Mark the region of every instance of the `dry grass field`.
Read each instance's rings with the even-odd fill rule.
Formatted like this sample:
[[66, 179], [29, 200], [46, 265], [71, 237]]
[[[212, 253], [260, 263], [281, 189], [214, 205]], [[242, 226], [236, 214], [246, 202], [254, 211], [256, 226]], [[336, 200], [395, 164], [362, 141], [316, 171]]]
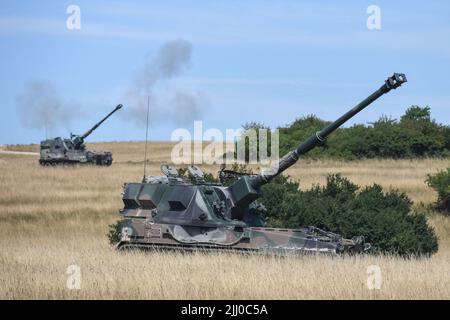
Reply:
[[[450, 218], [434, 214], [430, 214], [430, 221], [440, 236], [440, 251], [431, 258], [410, 259], [388, 256], [327, 257], [315, 256], [281, 258], [225, 254], [117, 253], [108, 243], [106, 235], [109, 224], [118, 219], [118, 211], [121, 207], [121, 187], [124, 182], [141, 180], [142, 174], [143, 142], [93, 144], [91, 148], [113, 151], [115, 162], [110, 168], [76, 167], [44, 168], [38, 166], [36, 155], [0, 154], [0, 299], [7, 299], [105, 299], [128, 298], [163, 299], [414, 299], [450, 299]], [[396, 188], [407, 193], [416, 203], [431, 203], [437, 195], [423, 183], [427, 174], [449, 166], [450, 160], [426, 159], [422, 160], [373, 160], [346, 162], [334, 161], [302, 161], [287, 172], [293, 179], [300, 179], [302, 189], [314, 183], [323, 183], [328, 173], [339, 172], [361, 185], [378, 183], [387, 188]], [[159, 174], [159, 165], [169, 159], [171, 144], [164, 142], [151, 142], [149, 148], [150, 160], [148, 170], [150, 174]], [[380, 290], [369, 290], [367, 286], [367, 269], [371, 264], [381, 267], [382, 282]], [[69, 265], [78, 265], [81, 271], [81, 289], [69, 290], [66, 284], [69, 276], [66, 272]], [[19, 151], [38, 151], [38, 146], [15, 146], [8, 149]], [[218, 167], [208, 166], [207, 171], [216, 172]]]

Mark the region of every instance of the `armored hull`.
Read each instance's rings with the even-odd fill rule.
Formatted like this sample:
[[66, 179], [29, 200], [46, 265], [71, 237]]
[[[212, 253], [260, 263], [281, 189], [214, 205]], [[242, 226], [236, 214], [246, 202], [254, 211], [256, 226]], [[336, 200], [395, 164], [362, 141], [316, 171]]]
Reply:
[[59, 137], [42, 141], [40, 145], [40, 156], [39, 163], [44, 166], [48, 166], [76, 164], [90, 164], [104, 166], [110, 166], [112, 163], [112, 153], [107, 151], [103, 152], [87, 150], [84, 141], [88, 136], [116, 111], [122, 108], [122, 105], [119, 105], [99, 122], [82, 135], [71, 135], [70, 139], [63, 139]]
[[72, 141], [68, 139], [64, 140], [60, 138], [54, 138], [56, 139], [46, 140], [41, 142], [39, 163], [44, 166], [66, 165], [81, 164], [88, 164], [104, 166], [110, 166], [113, 160], [112, 153], [107, 151], [105, 152], [93, 151], [84, 149], [74, 149], [67, 146], [70, 146]]
[[122, 237], [116, 248], [121, 250], [135, 248], [146, 250], [218, 252], [235, 252], [259, 254], [290, 255], [295, 255], [317, 253], [331, 255], [361, 253], [370, 248], [370, 244], [365, 243], [363, 237], [355, 237], [351, 239], [345, 239], [336, 234], [313, 227], [296, 229], [283, 229], [252, 227], [239, 228], [227, 227], [215, 227], [203, 228], [176, 225], [172, 224], [161, 224], [149, 223], [143, 220], [128, 220], [122, 232]]
[[321, 143], [337, 128], [384, 94], [406, 82], [405, 74], [394, 74], [377, 90], [334, 122], [310, 137], [296, 148], [277, 161], [271, 169], [262, 171], [259, 175], [249, 175], [227, 170], [223, 167], [219, 173], [220, 183], [207, 183], [201, 169], [193, 165], [188, 166], [189, 178], [181, 174], [174, 168], [168, 165], [160, 166], [164, 176], [158, 177], [145, 177], [141, 183], [125, 183], [123, 193], [124, 208], [120, 211], [123, 217], [121, 224], [121, 239], [117, 245], [119, 249], [139, 248], [148, 249], [193, 251], [191, 250], [248, 252], [262, 254], [294, 254], [319, 253], [335, 255], [346, 253], [361, 253], [370, 248], [370, 244], [366, 243], [363, 234], [346, 239], [337, 234], [313, 227], [293, 229], [275, 229], [266, 227], [263, 206], [257, 202], [262, 192], [261, 187], [297, 162], [299, 158]]
[[[142, 183], [129, 183], [124, 185], [123, 196], [124, 207], [121, 211], [123, 218], [121, 225], [121, 239], [117, 246], [120, 250], [133, 248], [157, 250], [208, 251], [231, 251], [262, 254], [277, 254], [286, 255], [291, 254], [322, 253], [332, 255], [347, 253], [361, 253], [370, 247], [361, 236], [346, 239], [337, 234], [314, 227], [291, 229], [266, 228], [263, 209], [255, 201], [240, 210], [235, 210], [236, 199], [233, 194], [244, 192], [235, 188], [241, 184], [234, 184], [234, 190], [220, 183], [206, 183], [200, 177], [193, 183], [188, 179], [181, 177], [175, 168], [168, 166], [162, 166], [162, 170], [168, 176], [154, 177], [146, 177]], [[201, 174], [200, 168], [193, 166], [188, 166], [189, 171], [194, 174]]]

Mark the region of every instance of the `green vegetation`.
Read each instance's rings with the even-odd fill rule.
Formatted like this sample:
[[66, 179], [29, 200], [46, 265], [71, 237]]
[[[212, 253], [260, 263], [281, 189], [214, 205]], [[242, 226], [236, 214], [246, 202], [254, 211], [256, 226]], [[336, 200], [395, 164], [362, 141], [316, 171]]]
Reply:
[[[256, 122], [248, 122], [242, 126], [243, 131], [237, 142], [235, 144], [235, 159], [242, 159], [242, 156], [246, 157], [245, 158], [245, 162], [247, 163], [251, 160], [259, 162], [261, 161], [260, 156], [260, 147], [264, 147], [265, 151], [261, 149], [261, 154], [266, 154], [269, 158], [271, 155], [271, 141], [272, 137], [270, 128], [262, 123]], [[237, 154], [238, 147], [238, 143], [244, 143], [245, 147], [245, 155], [241, 155]], [[263, 139], [263, 141], [268, 141], [264, 145], [259, 143], [260, 139]], [[255, 158], [250, 159], [251, 154]], [[266, 135], [262, 136], [263, 132]]]
[[434, 206], [436, 210], [440, 211], [447, 214], [450, 214], [450, 168], [447, 168], [447, 170], [442, 170], [433, 175], [429, 174], [425, 182], [438, 193], [438, 197], [436, 202]]
[[[358, 124], [348, 128], [340, 128], [334, 133], [320, 146], [308, 153], [305, 157], [316, 158], [324, 157], [341, 159], [382, 158], [407, 158], [431, 156], [436, 157], [450, 156], [450, 126], [437, 123], [431, 116], [429, 107], [410, 106], [399, 120], [392, 119], [384, 116], [375, 122], [368, 125]], [[320, 130], [330, 123], [320, 119], [313, 115], [309, 115], [298, 119], [286, 127], [280, 127], [280, 156], [297, 147], [299, 143], [305, 140], [311, 135]], [[260, 123], [250, 123], [243, 126], [245, 130], [252, 128], [257, 129], [266, 127]]]
[[263, 197], [259, 199], [267, 209], [267, 216], [269, 227], [294, 228], [312, 225], [326, 230], [338, 233], [345, 237], [351, 237], [357, 235], [363, 235], [367, 241], [372, 244], [372, 252], [380, 252], [405, 256], [414, 255], [428, 255], [437, 252], [438, 248], [437, 236], [432, 228], [428, 225], [426, 217], [423, 213], [412, 213], [412, 202], [406, 194], [395, 191], [384, 192], [378, 184], [361, 188], [341, 175], [328, 175], [326, 186], [315, 186], [308, 190], [303, 191], [299, 190], [299, 184], [290, 180], [284, 176], [279, 176], [271, 183], [263, 186]]
[[109, 230], [107, 236], [110, 244], [112, 245], [116, 245], [120, 241], [121, 237], [121, 228], [122, 228], [121, 224], [122, 220], [119, 220], [109, 225]]

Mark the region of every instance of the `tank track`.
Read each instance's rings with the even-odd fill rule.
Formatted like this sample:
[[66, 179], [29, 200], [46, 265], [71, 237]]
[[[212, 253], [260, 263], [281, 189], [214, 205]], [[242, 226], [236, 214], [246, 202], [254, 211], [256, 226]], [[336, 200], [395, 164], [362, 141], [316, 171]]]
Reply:
[[112, 162], [113, 161], [104, 162], [100, 163], [92, 162], [88, 162], [68, 161], [52, 161], [40, 160], [39, 163], [42, 166], [54, 166], [52, 167], [59, 166], [66, 166], [83, 165], [102, 166], [111, 166]]
[[338, 252], [329, 250], [323, 251], [315, 249], [298, 248], [294, 249], [284, 248], [253, 249], [249, 248], [241, 248], [226, 246], [202, 245], [194, 245], [171, 244], [172, 245], [164, 244], [159, 244], [151, 243], [147, 244], [137, 243], [124, 243], [126, 244], [119, 243], [116, 247], [117, 250], [122, 252], [135, 250], [144, 251], [165, 252], [192, 253], [196, 252], [203, 253], [217, 253], [217, 252], [249, 255], [274, 256], [295, 256], [316, 254], [332, 256], [336, 256], [340, 255]]

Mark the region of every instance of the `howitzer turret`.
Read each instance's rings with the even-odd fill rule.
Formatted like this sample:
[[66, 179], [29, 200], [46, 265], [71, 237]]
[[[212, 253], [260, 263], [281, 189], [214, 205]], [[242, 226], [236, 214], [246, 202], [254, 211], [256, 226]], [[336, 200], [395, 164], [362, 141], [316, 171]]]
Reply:
[[[356, 236], [351, 239], [345, 239], [340, 235], [313, 227], [293, 229], [265, 229], [264, 208], [255, 201], [261, 194], [261, 187], [296, 163], [300, 156], [306, 153], [321, 143], [336, 129], [382, 95], [406, 82], [405, 74], [395, 74], [391, 77], [377, 90], [333, 123], [313, 135], [279, 160], [276, 166], [257, 175], [249, 175], [235, 174], [236, 181], [230, 186], [205, 182], [202, 171], [196, 166], [187, 166], [192, 179], [188, 180], [181, 176], [175, 168], [165, 165], [161, 166], [164, 177], [144, 177], [143, 183], [128, 183], [124, 184], [123, 199], [124, 207], [121, 211], [123, 218], [121, 225], [121, 238], [117, 248], [142, 248], [176, 250], [209, 250], [240, 251], [262, 253], [294, 253], [316, 252], [332, 254], [362, 252], [371, 246], [364, 241], [364, 236]], [[232, 177], [234, 172], [227, 170], [221, 170], [220, 177]]]
[[82, 135], [75, 135], [71, 134], [70, 139], [63, 139], [59, 137], [42, 141], [40, 145], [40, 156], [39, 163], [42, 165], [75, 164], [89, 164], [104, 165], [108, 166], [112, 164], [112, 156], [111, 152], [101, 152], [86, 150], [84, 143], [84, 140], [107, 119], [118, 110], [123, 107], [120, 103], [117, 107], [90, 129]]

